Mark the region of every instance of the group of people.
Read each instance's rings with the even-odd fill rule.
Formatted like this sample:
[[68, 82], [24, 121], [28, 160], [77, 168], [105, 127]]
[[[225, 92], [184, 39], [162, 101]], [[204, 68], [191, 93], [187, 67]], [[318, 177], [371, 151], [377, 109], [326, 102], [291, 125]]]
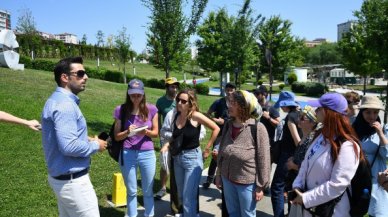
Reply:
[[[359, 110], [352, 124], [347, 116], [350, 104], [343, 95], [335, 93], [324, 94], [319, 100], [308, 102], [309, 106], [301, 108], [292, 92], [282, 91], [276, 103], [272, 105], [266, 101], [266, 89], [263, 85], [252, 93], [244, 90], [236, 90], [236, 86], [230, 83], [225, 86], [226, 96], [214, 102], [206, 114], [199, 113], [199, 103], [194, 90], [190, 89], [179, 90], [179, 82], [174, 78], [167, 78], [165, 82], [166, 86], [166, 94], [153, 105], [147, 101], [143, 81], [136, 79], [130, 80], [125, 96], [125, 102], [113, 110], [115, 140], [124, 142], [119, 166], [127, 189], [127, 211], [125, 215], [131, 217], [137, 216], [137, 171], [140, 170], [141, 182], [145, 211], [144, 216], [155, 216], [154, 199], [160, 199], [166, 192], [167, 180], [170, 175], [171, 210], [173, 214], [186, 217], [199, 216], [199, 188], [204, 159], [212, 157], [207, 180], [203, 185], [206, 190], [213, 182], [222, 192], [223, 216], [256, 216], [256, 203], [264, 198], [264, 193], [270, 184], [271, 158], [270, 149], [272, 145], [280, 145], [280, 154], [276, 160], [277, 166], [270, 188], [274, 216], [284, 216], [284, 203], [287, 191], [295, 191], [296, 197], [289, 200], [292, 204], [312, 207], [343, 195], [334, 210], [334, 216], [349, 216], [350, 203], [344, 192], [356, 172], [358, 163], [365, 156], [371, 165], [373, 178], [372, 197], [369, 209], [369, 216], [384, 216], [388, 211], [388, 173], [386, 164], [388, 157], [388, 127], [382, 125], [378, 115], [380, 110], [384, 110], [382, 103], [377, 97], [363, 96]], [[48, 181], [56, 197], [60, 216], [99, 216], [98, 200], [88, 174], [92, 155], [107, 148], [107, 142], [96, 137], [89, 137], [85, 119], [79, 107], [80, 100], [77, 95], [85, 89], [88, 78], [81, 57], [73, 57], [60, 60], [54, 70], [54, 77], [58, 87], [46, 102], [41, 117], [42, 143], [49, 175]], [[160, 137], [160, 152], [168, 157], [170, 164], [160, 170], [161, 190], [154, 195], [153, 188], [156, 166], [155, 146], [152, 139]], [[211, 134], [202, 151], [200, 143], [206, 133], [204, 128], [208, 128]], [[27, 126], [41, 129], [38, 121], [24, 121]], [[281, 121], [278, 107], [288, 115]], [[282, 131], [281, 138], [275, 138], [278, 130]], [[304, 216], [311, 216], [309, 212], [304, 210]], [[276, 127], [282, 122], [282, 128]]]

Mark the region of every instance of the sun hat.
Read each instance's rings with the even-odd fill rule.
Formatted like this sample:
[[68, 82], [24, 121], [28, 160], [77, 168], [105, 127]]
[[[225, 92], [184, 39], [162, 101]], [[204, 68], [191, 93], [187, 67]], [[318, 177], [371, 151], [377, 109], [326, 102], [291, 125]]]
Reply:
[[170, 78], [166, 78], [165, 81], [165, 85], [170, 85], [174, 84], [179, 85], [180, 84], [178, 80], [176, 79], [178, 78], [172, 77], [168, 77]]
[[302, 109], [301, 113], [303, 114], [312, 121], [315, 122], [317, 122], [317, 119], [315, 111], [311, 106], [307, 105]]
[[274, 109], [275, 108], [290, 106], [299, 106], [299, 104], [294, 101], [295, 97], [294, 93], [293, 93], [289, 91], [282, 91], [279, 95], [279, 99], [277, 101], [274, 105]]
[[131, 80], [128, 84], [128, 93], [129, 95], [134, 94], [140, 94], [144, 95], [144, 85], [142, 81], [138, 79], [135, 79]]
[[248, 105], [249, 109], [249, 111], [251, 118], [258, 119], [261, 117], [262, 113], [262, 109], [260, 105], [257, 100], [257, 99], [253, 94], [249, 92], [244, 90], [240, 90], [245, 100]]
[[358, 108], [363, 109], [374, 109], [385, 110], [385, 109], [381, 100], [376, 96], [364, 96], [361, 101], [361, 106]]
[[342, 94], [336, 93], [327, 93], [323, 95], [317, 100], [311, 100], [307, 102], [307, 104], [313, 107], [324, 107], [344, 115], [347, 115], [348, 104], [346, 99]]

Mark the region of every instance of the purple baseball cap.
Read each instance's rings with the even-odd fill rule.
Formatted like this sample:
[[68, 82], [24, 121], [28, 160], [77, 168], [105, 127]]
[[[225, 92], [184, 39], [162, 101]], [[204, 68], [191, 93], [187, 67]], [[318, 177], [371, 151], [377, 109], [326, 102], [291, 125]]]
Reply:
[[311, 100], [307, 102], [307, 104], [313, 107], [324, 107], [344, 115], [347, 115], [348, 104], [346, 99], [342, 94], [336, 93], [327, 93], [323, 95], [317, 100]]
[[134, 94], [140, 94], [144, 95], [144, 85], [142, 81], [138, 79], [135, 79], [131, 80], [128, 84], [128, 93], [129, 95]]

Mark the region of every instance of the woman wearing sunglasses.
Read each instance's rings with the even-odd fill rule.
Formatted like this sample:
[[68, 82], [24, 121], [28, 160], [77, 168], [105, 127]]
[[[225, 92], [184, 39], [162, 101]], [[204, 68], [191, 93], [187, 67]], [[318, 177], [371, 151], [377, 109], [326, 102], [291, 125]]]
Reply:
[[[179, 202], [183, 205], [183, 217], [197, 217], [198, 195], [199, 186], [203, 165], [203, 159], [199, 141], [201, 128], [202, 124], [212, 131], [211, 136], [206, 146], [206, 147], [210, 148], [217, 136], [220, 130], [217, 125], [203, 114], [199, 112], [199, 107], [196, 96], [194, 91], [190, 89], [186, 89], [179, 92], [176, 97], [176, 103], [177, 113], [174, 118], [172, 138], [182, 137], [181, 145], [178, 152], [173, 156], [175, 177], [178, 193]], [[170, 143], [166, 143], [161, 150], [161, 152], [167, 151], [170, 145]], [[172, 142], [171, 147], [176, 143]]]
[[[115, 139], [118, 141], [124, 140], [123, 145], [123, 152], [120, 156], [119, 163], [123, 157], [123, 165], [120, 163], [120, 167], [125, 183], [127, 191], [127, 212], [126, 216], [133, 217], [137, 217], [137, 168], [140, 169], [143, 196], [145, 211], [144, 216], [154, 216], [153, 184], [154, 180], [156, 164], [156, 160], [152, 138], [158, 137], [158, 117], [157, 108], [153, 105], [146, 103], [146, 96], [144, 90], [144, 86], [142, 80], [134, 79], [129, 82], [126, 97], [126, 101], [122, 106], [117, 106], [114, 112], [115, 124]], [[145, 127], [145, 129], [138, 131], [138, 127]], [[125, 120], [123, 124], [121, 120]]]
[[240, 90], [233, 93], [230, 97], [227, 102], [228, 109], [231, 120], [225, 123], [220, 141], [219, 152], [217, 158], [217, 165], [216, 186], [223, 189], [225, 197], [226, 205], [229, 216], [234, 216], [249, 217], [256, 216], [256, 203], [262, 199], [264, 195], [263, 191], [268, 185], [270, 174], [270, 151], [269, 140], [267, 131], [264, 125], [258, 121], [262, 115], [262, 110], [254, 94]]

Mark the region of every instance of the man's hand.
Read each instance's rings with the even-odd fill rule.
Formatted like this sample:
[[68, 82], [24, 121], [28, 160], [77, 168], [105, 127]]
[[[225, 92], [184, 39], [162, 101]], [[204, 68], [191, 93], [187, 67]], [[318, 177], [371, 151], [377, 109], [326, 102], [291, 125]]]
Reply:
[[107, 146], [107, 142], [98, 138], [97, 135], [93, 138], [93, 140], [98, 142], [99, 144], [99, 151], [101, 152], [105, 150], [106, 150]]
[[259, 189], [261, 190], [256, 190], [254, 193], [254, 197], [256, 201], [259, 201], [263, 199], [264, 195], [264, 194], [263, 190]]
[[270, 118], [270, 116], [268, 111], [263, 111], [262, 115], [264, 118], [269, 120]]
[[295, 191], [297, 195], [295, 199], [290, 202], [293, 204], [303, 205], [303, 198], [302, 200], [303, 193], [298, 189], [294, 189], [294, 191]]
[[205, 150], [203, 152], [203, 158], [204, 160], [208, 158], [210, 150], [208, 149], [210, 148], [205, 148]]

